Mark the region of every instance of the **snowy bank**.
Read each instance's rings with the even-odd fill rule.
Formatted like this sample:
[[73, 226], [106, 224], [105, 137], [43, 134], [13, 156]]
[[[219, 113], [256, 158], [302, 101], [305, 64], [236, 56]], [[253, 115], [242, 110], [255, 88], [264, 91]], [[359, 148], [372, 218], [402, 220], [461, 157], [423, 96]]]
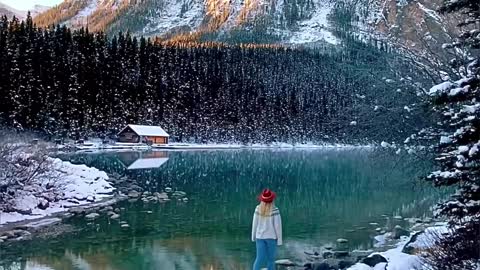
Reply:
[[337, 148], [372, 148], [374, 145], [363, 145], [341, 144], [332, 144], [294, 143], [295, 144], [287, 143], [254, 144], [221, 143], [208, 143], [204, 144], [194, 143], [180, 143], [158, 144], [149, 145], [141, 143], [119, 143], [103, 144], [101, 141], [95, 140], [80, 144], [76, 144], [74, 148], [79, 151], [98, 150], [138, 150], [161, 149], [185, 150], [208, 149], [214, 150], [215, 149], [314, 149]]
[[[358, 263], [347, 269], [350, 270], [377, 270], [381, 269], [390, 270], [425, 270], [430, 269], [423, 259], [422, 261], [421, 254], [422, 250], [432, 247], [435, 243], [435, 239], [440, 235], [449, 231], [446, 223], [441, 223], [427, 228], [422, 232], [418, 234], [414, 233], [407, 237], [401, 237], [401, 241], [396, 244], [396, 247], [383, 252], [372, 253], [369, 257], [371, 257], [377, 254], [385, 258], [389, 262], [387, 263], [382, 262], [372, 266], [370, 266], [364, 263]], [[413, 247], [417, 251], [415, 255], [408, 254], [403, 252], [406, 246]]]
[[4, 224], [13, 222], [17, 222], [29, 219], [38, 219], [56, 213], [66, 211], [70, 207], [82, 205], [100, 201], [112, 195], [114, 189], [108, 181], [108, 177], [106, 173], [95, 168], [88, 167], [84, 165], [76, 165], [57, 159], [49, 158], [47, 159], [51, 164], [51, 168], [46, 172], [36, 177], [32, 183], [20, 190], [16, 191], [13, 204], [16, 211], [12, 212], [0, 212], [0, 227]]

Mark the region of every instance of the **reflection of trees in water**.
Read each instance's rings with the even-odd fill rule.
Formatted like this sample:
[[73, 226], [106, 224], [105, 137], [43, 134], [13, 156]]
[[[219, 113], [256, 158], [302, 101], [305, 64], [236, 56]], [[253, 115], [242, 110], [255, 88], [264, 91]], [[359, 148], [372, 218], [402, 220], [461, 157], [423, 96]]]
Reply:
[[183, 237], [161, 240], [154, 240], [150, 238], [143, 238], [135, 237], [127, 239], [115, 239], [115, 241], [93, 241], [71, 244], [68, 238], [61, 239], [66, 247], [64, 252], [53, 252], [49, 250], [50, 244], [44, 244], [33, 243], [28, 258], [11, 257], [10, 263], [0, 262], [0, 270], [29, 270], [50, 269], [77, 270], [134, 269], [138, 270], [147, 269], [182, 269], [186, 270], [209, 269], [249, 269], [252, 259], [248, 256], [229, 255], [228, 248], [216, 241], [209, 239], [203, 239]]
[[340, 221], [353, 223], [365, 218], [394, 213], [413, 214], [427, 209], [432, 202], [428, 201], [414, 208], [404, 207], [432, 195], [432, 190], [421, 185], [415, 180], [426, 172], [430, 166], [429, 162], [410, 155], [396, 155], [389, 151], [377, 151], [370, 149], [357, 150], [317, 150], [311, 151], [293, 150], [245, 150], [168, 152], [169, 162], [156, 170], [145, 170], [127, 171], [116, 163], [120, 155], [131, 155], [131, 153], [74, 156], [74, 158], [108, 171], [129, 175], [150, 191], [159, 191], [168, 186], [185, 191], [197, 201], [194, 205], [195, 218], [214, 218], [219, 216], [229, 220], [239, 219], [246, 223], [251, 217], [251, 209], [256, 202], [255, 198], [260, 189], [267, 186], [277, 191], [279, 198], [278, 203], [283, 213], [296, 221], [291, 224], [305, 222], [316, 228], [315, 223], [332, 223]]

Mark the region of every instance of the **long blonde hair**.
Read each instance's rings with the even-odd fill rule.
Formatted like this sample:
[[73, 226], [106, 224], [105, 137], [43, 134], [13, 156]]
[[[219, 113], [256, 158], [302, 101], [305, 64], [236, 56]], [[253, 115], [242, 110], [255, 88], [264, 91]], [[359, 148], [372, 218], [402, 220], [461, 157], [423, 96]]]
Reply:
[[273, 208], [273, 201], [272, 203], [268, 203], [261, 201], [259, 207], [260, 205], [259, 210], [260, 216], [265, 217], [270, 216]]

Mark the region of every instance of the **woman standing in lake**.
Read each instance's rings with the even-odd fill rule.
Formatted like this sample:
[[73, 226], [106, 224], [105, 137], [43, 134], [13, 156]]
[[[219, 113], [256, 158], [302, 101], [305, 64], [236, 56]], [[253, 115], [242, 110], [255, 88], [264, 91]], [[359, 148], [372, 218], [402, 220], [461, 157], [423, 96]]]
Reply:
[[276, 245], [282, 245], [282, 224], [279, 209], [275, 206], [273, 202], [276, 196], [274, 192], [268, 189], [264, 189], [262, 193], [259, 196], [260, 204], [256, 207], [253, 218], [252, 227], [252, 241], [256, 243], [256, 259], [253, 266], [253, 270], [260, 270], [262, 265], [266, 260], [267, 264], [268, 270], [275, 270]]

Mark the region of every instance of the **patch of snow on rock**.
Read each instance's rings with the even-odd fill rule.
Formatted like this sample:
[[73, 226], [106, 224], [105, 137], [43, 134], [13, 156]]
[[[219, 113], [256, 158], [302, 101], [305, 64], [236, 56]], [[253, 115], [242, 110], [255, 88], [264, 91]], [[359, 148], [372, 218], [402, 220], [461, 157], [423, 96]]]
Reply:
[[453, 141], [452, 140], [449, 136], [441, 136], [440, 140], [440, 144], [447, 144]]
[[458, 153], [464, 153], [469, 151], [469, 147], [464, 145], [463, 146], [459, 146], [458, 149]]
[[381, 146], [387, 148], [387, 147], [391, 147], [392, 145], [384, 141], [382, 141], [381, 144]]
[[333, 8], [333, 4], [317, 2], [313, 4], [317, 6], [315, 6], [315, 11], [310, 19], [299, 22], [299, 28], [292, 35], [290, 39], [287, 43], [294, 44], [312, 43], [317, 42], [323, 40], [331, 44], [336, 45], [341, 42], [334, 36], [332, 32], [328, 30], [329, 24], [328, 17], [331, 12]]
[[440, 22], [442, 21], [441, 17], [437, 14], [437, 12], [431, 9], [426, 8], [424, 5], [418, 2], [417, 1], [418, 6], [428, 15], [434, 19], [438, 22]]

